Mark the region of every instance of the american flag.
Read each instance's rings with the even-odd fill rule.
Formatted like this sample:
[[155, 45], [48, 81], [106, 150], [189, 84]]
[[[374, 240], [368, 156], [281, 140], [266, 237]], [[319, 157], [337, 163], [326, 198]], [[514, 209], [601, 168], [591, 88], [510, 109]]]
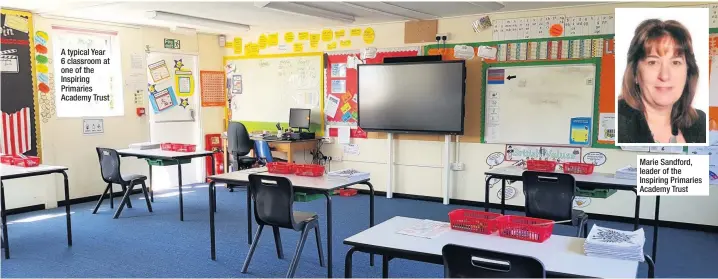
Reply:
[[2, 138], [0, 138], [0, 153], [11, 155], [21, 155], [32, 149], [31, 134], [30, 109], [26, 107], [14, 113], [9, 114], [2, 112], [2, 122], [0, 128], [2, 128]]

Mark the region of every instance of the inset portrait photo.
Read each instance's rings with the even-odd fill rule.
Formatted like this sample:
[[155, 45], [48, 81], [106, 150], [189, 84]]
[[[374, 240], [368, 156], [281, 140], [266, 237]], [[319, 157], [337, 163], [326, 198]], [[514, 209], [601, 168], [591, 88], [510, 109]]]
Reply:
[[708, 146], [709, 70], [709, 8], [616, 8], [615, 13], [615, 44], [616, 146]]

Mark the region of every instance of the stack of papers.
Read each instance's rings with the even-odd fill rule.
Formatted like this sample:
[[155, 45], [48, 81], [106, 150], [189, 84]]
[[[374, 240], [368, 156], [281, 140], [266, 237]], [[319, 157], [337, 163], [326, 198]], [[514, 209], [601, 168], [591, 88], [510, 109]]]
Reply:
[[161, 144], [157, 143], [143, 142], [145, 143], [134, 143], [129, 145], [129, 148], [132, 149], [144, 150], [153, 149], [159, 149]]
[[584, 251], [587, 256], [592, 256], [617, 259], [644, 262], [643, 248], [645, 241], [645, 234], [643, 229], [631, 232], [606, 228], [594, 225], [591, 230], [584, 244]]
[[616, 178], [623, 179], [627, 179], [636, 180], [637, 178], [637, 168], [632, 166], [627, 166], [625, 167], [617, 170], [616, 173]]
[[364, 179], [369, 179], [370, 177], [370, 173], [365, 172], [361, 172], [353, 169], [344, 169], [342, 170], [334, 171], [328, 173], [328, 176], [333, 177], [349, 178]]
[[410, 227], [403, 229], [397, 232], [399, 234], [431, 239], [436, 237], [449, 230], [450, 230], [450, 224], [448, 223], [425, 219], [415, 224]]

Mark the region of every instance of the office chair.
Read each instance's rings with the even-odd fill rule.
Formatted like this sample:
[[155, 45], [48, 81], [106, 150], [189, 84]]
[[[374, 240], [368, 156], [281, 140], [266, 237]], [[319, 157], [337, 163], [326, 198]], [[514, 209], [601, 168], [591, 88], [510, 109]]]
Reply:
[[444, 278], [546, 278], [545, 269], [541, 261], [532, 257], [462, 246], [451, 244], [447, 244], [442, 249], [442, 254], [444, 265]]
[[255, 220], [259, 226], [242, 269], [241, 273], [246, 273], [253, 254], [258, 244], [264, 226], [271, 226], [273, 230], [278, 258], [282, 259], [283, 257], [279, 228], [283, 228], [301, 232], [301, 236], [296, 248], [295, 254], [292, 260], [286, 277], [291, 278], [294, 276], [302, 251], [310, 230], [314, 229], [319, 257], [320, 266], [324, 267], [324, 261], [319, 226], [319, 218], [316, 213], [293, 211], [294, 193], [293, 186], [290, 180], [284, 177], [269, 176], [254, 174], [250, 174], [249, 177], [251, 194], [254, 200], [254, 208]]
[[120, 184], [124, 192], [124, 193], [121, 203], [114, 215], [112, 219], [117, 219], [121, 213], [124, 206], [126, 203], [128, 208], [133, 208], [129, 197], [135, 185], [139, 184], [141, 186], [149, 212], [151, 213], [152, 209], [145, 182], [147, 176], [134, 174], [128, 175], [122, 175], [120, 169], [120, 158], [116, 150], [107, 148], [103, 148], [97, 147], [96, 149], [98, 156], [102, 177], [107, 186], [103, 193], [100, 197], [97, 204], [92, 213], [95, 214], [103, 201], [106, 194], [110, 192], [109, 198], [111, 203], [111, 209], [113, 206], [113, 201], [112, 184]]
[[231, 157], [236, 165], [233, 166], [233, 171], [251, 168], [256, 161], [256, 158], [247, 156], [246, 155], [250, 153], [254, 145], [245, 126], [240, 122], [230, 122], [228, 128], [228, 132], [227, 136], [228, 140], [228, 150], [230, 153]]
[[525, 197], [525, 213], [527, 217], [531, 217], [558, 221], [571, 220], [571, 225], [578, 228], [577, 237], [581, 237], [586, 238], [588, 234], [588, 216], [584, 211], [573, 209], [573, 202], [575, 195], [575, 179], [571, 174], [524, 171], [522, 175], [523, 177], [523, 190]]

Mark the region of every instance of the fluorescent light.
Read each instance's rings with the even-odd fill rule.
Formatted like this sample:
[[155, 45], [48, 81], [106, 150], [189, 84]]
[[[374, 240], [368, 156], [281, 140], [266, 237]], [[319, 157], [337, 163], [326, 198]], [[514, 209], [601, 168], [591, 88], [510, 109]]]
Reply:
[[173, 33], [187, 35], [196, 35], [197, 31], [195, 29], [191, 28], [187, 28], [179, 26], [174, 26], [170, 28], [170, 31]]
[[178, 25], [185, 24], [215, 29], [223, 30], [246, 31], [250, 31], [250, 26], [248, 25], [222, 21], [178, 14], [171, 13], [160, 11], [150, 11], [146, 13], [147, 18], [164, 21], [171, 22]]
[[290, 2], [255, 2], [255, 6], [259, 8], [264, 8], [294, 14], [309, 16], [320, 18], [328, 19], [345, 23], [353, 23], [355, 20], [354, 16], [342, 13], [335, 12], [314, 7], [302, 4]]

